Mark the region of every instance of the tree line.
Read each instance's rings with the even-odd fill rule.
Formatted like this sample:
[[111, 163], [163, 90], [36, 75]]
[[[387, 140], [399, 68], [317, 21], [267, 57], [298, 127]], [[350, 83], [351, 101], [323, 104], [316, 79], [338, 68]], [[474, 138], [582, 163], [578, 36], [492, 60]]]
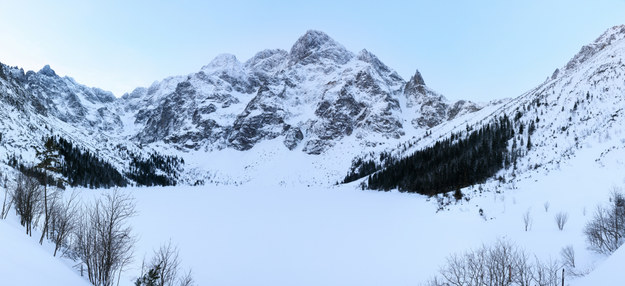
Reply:
[[[8, 156], [8, 164], [28, 176], [37, 178], [42, 185], [54, 185], [63, 189], [66, 183], [73, 187], [105, 188], [124, 187], [129, 184], [129, 179], [141, 186], [167, 186], [176, 185], [184, 160], [175, 156], [166, 156], [153, 152], [146, 158], [132, 152], [128, 152], [130, 157], [129, 168], [124, 174], [120, 173], [112, 164], [100, 158], [97, 154], [84, 149], [57, 135], [43, 139], [44, 147], [38, 153], [45, 153], [49, 156], [56, 156], [58, 165], [53, 172], [46, 173], [36, 166], [25, 164], [15, 155]], [[64, 178], [54, 178], [54, 173], [60, 174]]]
[[[441, 141], [437, 141], [434, 145], [415, 152], [411, 155], [398, 160], [391, 160], [384, 169], [378, 171], [368, 176], [368, 188], [385, 191], [396, 188], [402, 192], [414, 192], [427, 195], [434, 195], [451, 191], [483, 182], [494, 175], [500, 170], [511, 163], [512, 157], [509, 153], [508, 142], [514, 135], [514, 126], [510, 119], [505, 115], [496, 119], [491, 123], [469, 133], [466, 137], [454, 136]], [[363, 169], [370, 171], [369, 167]]]
[[177, 184], [178, 173], [184, 163], [184, 160], [175, 156], [168, 156], [155, 153], [150, 154], [147, 158], [143, 158], [132, 153], [130, 153], [131, 158], [129, 171], [125, 175], [139, 185], [148, 186], [171, 186]]

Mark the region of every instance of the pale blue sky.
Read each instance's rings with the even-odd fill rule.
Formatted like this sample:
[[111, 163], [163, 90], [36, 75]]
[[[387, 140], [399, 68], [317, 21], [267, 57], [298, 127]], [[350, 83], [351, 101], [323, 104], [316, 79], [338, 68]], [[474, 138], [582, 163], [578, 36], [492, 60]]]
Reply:
[[243, 62], [265, 48], [288, 49], [308, 28], [324, 31], [354, 53], [366, 47], [407, 80], [419, 68], [428, 86], [452, 99], [467, 99], [479, 101], [516, 96], [540, 83], [555, 69], [565, 64], [583, 45], [591, 42], [611, 26], [625, 24], [625, 0], [544, 1], [478, 1], [278, 1], [106, 1], [72, 0], [43, 1], [25, 0], [16, 1], [0, 0], [0, 62], [38, 71], [44, 64], [49, 64], [61, 75], [69, 75], [84, 84], [110, 90], [118, 96], [139, 86], [146, 86], [166, 76], [194, 73], [220, 53], [233, 53]]

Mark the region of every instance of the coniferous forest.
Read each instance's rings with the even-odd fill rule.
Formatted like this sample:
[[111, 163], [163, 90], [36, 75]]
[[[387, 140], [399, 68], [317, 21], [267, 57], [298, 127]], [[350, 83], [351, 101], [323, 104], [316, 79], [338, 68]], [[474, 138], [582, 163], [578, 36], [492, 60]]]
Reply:
[[45, 173], [40, 169], [34, 166], [24, 165], [19, 159], [14, 156], [9, 157], [8, 164], [18, 169], [22, 173], [30, 177], [36, 178], [41, 184], [56, 185], [61, 187], [66, 183], [74, 187], [78, 186], [94, 188], [108, 188], [118, 186], [126, 186], [128, 182], [111, 164], [99, 158], [91, 153], [73, 145], [72, 143], [59, 136], [54, 136], [44, 140], [46, 147], [50, 149], [49, 151], [59, 155], [58, 167], [56, 171], [62, 175], [64, 179], [55, 179], [50, 172]]
[[514, 127], [508, 117], [504, 116], [478, 130], [473, 131], [464, 138], [457, 136], [436, 142], [433, 146], [420, 150], [409, 156], [390, 164], [376, 173], [369, 175], [368, 180], [368, 188], [379, 190], [388, 190], [396, 188], [402, 192], [414, 192], [427, 195], [433, 195], [456, 190], [482, 182], [493, 176], [507, 164], [511, 164], [508, 149], [508, 142], [514, 135]]
[[88, 151], [80, 149], [61, 137], [51, 137], [46, 140], [51, 140], [53, 148], [57, 150], [59, 154], [63, 159], [60, 163], [61, 174], [65, 177], [71, 186], [81, 186], [95, 188], [108, 188], [118, 186], [126, 186], [128, 182], [111, 164], [99, 158]]
[[[58, 154], [58, 168], [53, 172], [45, 172], [35, 166], [23, 164], [19, 158], [11, 155], [8, 159], [8, 164], [14, 167], [27, 176], [35, 178], [42, 184], [55, 185], [62, 187], [67, 184], [73, 187], [79, 186], [93, 188], [125, 187], [129, 184], [128, 178], [141, 186], [165, 186], [176, 185], [179, 171], [185, 161], [175, 156], [164, 156], [154, 152], [146, 158], [131, 152], [127, 152], [131, 159], [129, 170], [122, 175], [117, 169], [108, 162], [101, 159], [90, 151], [81, 149], [59, 135], [44, 140], [46, 148], [51, 152]], [[51, 173], [59, 173], [64, 179], [56, 179]]]
[[185, 161], [175, 156], [164, 156], [153, 152], [146, 160], [131, 153], [130, 171], [126, 173], [127, 177], [134, 181], [139, 185], [148, 186], [165, 186], [176, 185], [177, 173], [181, 165], [184, 164]]

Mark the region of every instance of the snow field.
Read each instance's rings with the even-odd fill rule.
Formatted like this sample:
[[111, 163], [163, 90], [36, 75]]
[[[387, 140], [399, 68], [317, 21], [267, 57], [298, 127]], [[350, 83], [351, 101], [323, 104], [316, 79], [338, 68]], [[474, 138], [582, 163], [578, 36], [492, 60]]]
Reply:
[[[531, 179], [499, 186], [495, 181], [484, 184], [482, 195], [477, 187], [463, 190], [472, 200], [450, 205], [437, 213], [436, 199], [413, 194], [389, 193], [355, 190], [355, 185], [335, 187], [257, 187], [253, 185], [155, 188], [124, 188], [135, 197], [139, 213], [132, 222], [135, 233], [139, 235], [134, 270], [129, 269], [121, 279], [129, 286], [137, 275], [144, 254], [150, 255], [153, 249], [170, 239], [179, 247], [183, 268], [191, 267], [199, 285], [418, 285], [437, 273], [448, 255], [462, 252], [505, 238], [542, 260], [559, 259], [561, 248], [570, 245], [575, 249], [577, 271], [588, 272], [601, 264], [605, 257], [588, 250], [582, 229], [590, 218], [597, 204], [606, 202], [613, 186], [623, 186], [622, 168], [612, 164], [602, 167], [594, 161], [601, 148], [582, 149], [574, 159], [550, 172], [539, 169], [531, 174]], [[558, 230], [554, 217], [559, 211], [569, 215], [563, 231]], [[529, 210], [532, 223], [528, 232], [524, 231], [523, 214]], [[101, 191], [83, 190], [83, 194], [90, 197]], [[546, 201], [550, 204], [548, 212], [543, 208]], [[485, 212], [483, 217], [479, 215], [479, 208]]]
[[[624, 152], [619, 149], [612, 151], [597, 163], [596, 159], [615, 142], [610, 140], [578, 150], [566, 163], [549, 165], [550, 172], [542, 168], [524, 173], [516, 180], [503, 184], [493, 180], [483, 185], [481, 194], [477, 185], [463, 190], [469, 201], [453, 202], [438, 213], [437, 199], [419, 195], [391, 192], [359, 191], [356, 184], [334, 187], [277, 186], [254, 181], [238, 186], [127, 188], [120, 190], [129, 193], [136, 199], [138, 215], [130, 221], [138, 238], [134, 263], [124, 271], [120, 285], [131, 285], [139, 274], [142, 258], [150, 259], [153, 250], [170, 239], [179, 248], [182, 271], [192, 268], [197, 285], [417, 285], [435, 275], [450, 254], [463, 252], [505, 238], [542, 260], [559, 259], [561, 248], [571, 245], [575, 249], [577, 272], [588, 272], [596, 268], [605, 274], [576, 279], [567, 276], [568, 285], [605, 285], [605, 275], [618, 279], [625, 279], [620, 272], [611, 270], [622, 261], [621, 250], [608, 259], [587, 249], [582, 227], [590, 220], [597, 204], [606, 203], [612, 187], [625, 185], [622, 162], [618, 158]], [[14, 216], [0, 223], [0, 251], [2, 257], [0, 271], [3, 281], [24, 281], [26, 274], [43, 268], [52, 272], [39, 272], [45, 281], [54, 281], [69, 286], [84, 282], [66, 261], [51, 257], [51, 251], [38, 245], [36, 239], [26, 237]], [[78, 189], [85, 203], [108, 190]], [[554, 217], [557, 212], [568, 213], [568, 221], [562, 231], [558, 230]], [[531, 218], [530, 231], [524, 231], [523, 216], [528, 210]], [[544, 203], [549, 201], [549, 210], [545, 212]], [[479, 209], [483, 210], [485, 216], [479, 216]], [[41, 284], [34, 280], [31, 285]]]

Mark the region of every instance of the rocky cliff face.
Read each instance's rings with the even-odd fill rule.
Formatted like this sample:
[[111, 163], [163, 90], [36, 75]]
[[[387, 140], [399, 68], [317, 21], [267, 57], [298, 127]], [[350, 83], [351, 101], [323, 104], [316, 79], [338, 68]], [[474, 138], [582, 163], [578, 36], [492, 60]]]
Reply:
[[[127, 111], [133, 114], [138, 132], [133, 138], [145, 144], [162, 141], [180, 148], [201, 149], [214, 149], [233, 148], [239, 150], [249, 150], [261, 141], [279, 138], [288, 150], [300, 149], [308, 154], [320, 154], [345, 137], [354, 135], [364, 139], [369, 134], [377, 134], [389, 138], [399, 138], [405, 134], [404, 122], [409, 122], [415, 129], [424, 129], [437, 125], [455, 114], [479, 109], [478, 105], [451, 104], [442, 96], [429, 89], [418, 72], [408, 83], [370, 52], [364, 50], [355, 55], [324, 33], [317, 31], [309, 31], [298, 39], [289, 52], [282, 50], [264, 50], [242, 64], [234, 55], [220, 55], [198, 72], [185, 77], [169, 78], [146, 89], [140, 89], [123, 97]], [[408, 106], [400, 106], [405, 100]]]
[[36, 73], [3, 66], [0, 76], [0, 90], [5, 107], [0, 112], [6, 123], [0, 127], [0, 133], [13, 128], [11, 124], [22, 124], [19, 133], [22, 139], [31, 130], [32, 138], [19, 145], [25, 151], [29, 145], [38, 145], [42, 137], [60, 133], [124, 168], [129, 159], [123, 150], [148, 150], [154, 148], [187, 152], [207, 152], [225, 150], [247, 151], [264, 142], [274, 142], [284, 152], [317, 155], [324, 154], [348, 140], [353, 153], [392, 141], [397, 142], [462, 114], [479, 110], [480, 106], [466, 101], [452, 103], [428, 87], [419, 72], [407, 82], [368, 50], [354, 54], [324, 33], [317, 31], [309, 31], [296, 41], [289, 51], [277, 49], [262, 51], [243, 63], [233, 55], [222, 54], [196, 72], [188, 75], [169, 77], [116, 98], [109, 92], [84, 86], [67, 77], [59, 77], [48, 65]]

